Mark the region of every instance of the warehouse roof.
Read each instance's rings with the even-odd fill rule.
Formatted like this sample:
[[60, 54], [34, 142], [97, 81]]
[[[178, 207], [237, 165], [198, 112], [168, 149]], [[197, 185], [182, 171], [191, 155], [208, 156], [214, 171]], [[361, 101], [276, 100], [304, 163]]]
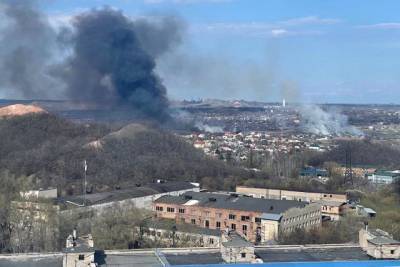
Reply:
[[[359, 246], [341, 245], [316, 245], [314, 246], [287, 246], [265, 247], [255, 247], [255, 253], [258, 258], [262, 259], [264, 263], [273, 263], [279, 266], [293, 266], [297, 265], [308, 266], [312, 262], [321, 262], [321, 266], [338, 266], [398, 266], [399, 261], [390, 261], [378, 260], [370, 261], [369, 257]], [[200, 265], [219, 264], [223, 263], [219, 249], [199, 248], [173, 248], [169, 249], [143, 250], [99, 251], [96, 251], [95, 260], [99, 266], [130, 266], [159, 267], [169, 265]], [[54, 255], [48, 254], [36, 255], [12, 255], [0, 257], [0, 267], [48, 267], [62, 267], [62, 253]], [[291, 264], [286, 264], [278, 265], [278, 262], [291, 262]], [[258, 266], [270, 266], [262, 264]]]
[[384, 236], [379, 236], [369, 240], [367, 241], [369, 242], [376, 245], [387, 245], [396, 244], [400, 244], [400, 241], [395, 240], [392, 238]]
[[[86, 201], [87, 205], [93, 205], [135, 198], [158, 194], [190, 189], [198, 187], [189, 182], [164, 182], [162, 183], [151, 183], [134, 187], [130, 187], [123, 189], [97, 193], [90, 194], [86, 194]], [[85, 196], [83, 195], [77, 195], [79, 196], [74, 196], [62, 198], [59, 199], [60, 202], [71, 201], [75, 203], [83, 203]]]
[[154, 203], [160, 203], [184, 205], [192, 200], [196, 200], [199, 202], [195, 205], [206, 207], [221, 209], [252, 211], [273, 214], [280, 214], [291, 208], [302, 208], [309, 204], [304, 202], [289, 200], [281, 200], [267, 199], [255, 198], [233, 194], [210, 193], [204, 192], [187, 192], [179, 196], [164, 196], [157, 199]]

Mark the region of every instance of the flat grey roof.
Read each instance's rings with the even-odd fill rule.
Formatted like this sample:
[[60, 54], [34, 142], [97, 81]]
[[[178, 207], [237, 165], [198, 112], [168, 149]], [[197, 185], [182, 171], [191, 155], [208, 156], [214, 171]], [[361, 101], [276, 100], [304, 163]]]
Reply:
[[274, 214], [280, 214], [292, 208], [302, 208], [308, 205], [308, 202], [303, 202], [291, 200], [281, 200], [267, 199], [255, 198], [244, 196], [235, 196], [227, 194], [200, 192], [188, 192], [179, 196], [164, 196], [157, 199], [155, 203], [179, 204], [181, 205], [191, 200], [199, 200], [198, 206], [223, 209], [247, 211], [251, 211]]
[[[154, 251], [139, 251], [135, 250], [122, 252], [120, 251], [110, 251], [106, 252], [96, 251], [95, 259], [98, 264], [103, 267], [110, 266], [129, 267], [133, 266], [154, 267], [159, 267], [163, 266], [161, 262], [165, 263], [165, 259], [170, 265], [211, 264], [219, 264], [223, 263], [219, 250], [193, 249], [188, 249], [175, 252], [169, 251], [159, 253], [160, 259]], [[353, 261], [370, 260], [369, 256], [358, 246], [339, 246], [335, 247], [331, 246], [309, 247], [295, 246], [297, 247], [273, 247], [269, 248], [259, 247], [255, 247], [255, 254], [265, 262], [310, 262], [333, 261]], [[39, 255], [28, 256], [20, 255], [0, 258], [0, 267], [62, 267], [62, 255]]]
[[128, 267], [136, 266], [147, 267], [162, 267], [162, 264], [155, 254], [144, 253], [124, 254], [116, 254], [104, 255], [103, 259], [99, 260], [99, 266], [103, 266], [105, 267], [109, 266]]
[[[157, 194], [196, 188], [197, 187], [189, 182], [166, 182], [162, 183], [151, 183], [147, 184], [137, 187], [132, 187], [100, 193], [86, 194], [86, 203], [89, 205], [93, 205], [135, 198], [147, 196]], [[77, 203], [83, 203], [85, 197], [83, 194], [74, 196], [59, 198], [59, 202], [71, 201]]]
[[[279, 262], [310, 262], [333, 261], [351, 261], [370, 260], [369, 256], [359, 247], [342, 247], [320, 248], [302, 248], [298, 247], [292, 248], [255, 248], [255, 254], [266, 263]], [[170, 254], [166, 253], [165, 256], [169, 264], [174, 265], [206, 264], [219, 264], [223, 263], [220, 253], [180, 253]]]
[[256, 250], [256, 255], [261, 258], [265, 262], [297, 262], [340, 261], [365, 260], [369, 260], [369, 256], [359, 247], [337, 247], [335, 248], [299, 248], [277, 249], [265, 249], [261, 248]]
[[278, 214], [274, 214], [264, 213], [259, 217], [262, 219], [276, 221], [280, 221], [280, 220], [282, 217], [282, 215]]
[[376, 213], [373, 209], [369, 208], [364, 208], [364, 211], [370, 214], [376, 214]]
[[335, 207], [339, 207], [343, 205], [346, 205], [346, 202], [333, 201], [329, 200], [321, 200], [314, 202], [322, 205], [325, 205]]
[[369, 242], [376, 245], [381, 245], [400, 244], [400, 241], [395, 240], [389, 237], [383, 236], [379, 236], [369, 240], [367, 241]]
[[234, 231], [232, 231], [226, 236], [228, 240], [227, 241], [222, 243], [224, 247], [254, 247], [254, 244], [251, 243], [246, 240]]
[[195, 265], [204, 264], [221, 264], [225, 262], [222, 260], [221, 253], [217, 252], [212, 252], [210, 253], [167, 253], [163, 254], [166, 259], [170, 265], [192, 265], [197, 264]]
[[61, 267], [63, 266], [62, 259], [62, 255], [60, 254], [61, 255], [47, 256], [28, 257], [20, 256], [10, 257], [4, 258], [0, 258], [0, 267]]

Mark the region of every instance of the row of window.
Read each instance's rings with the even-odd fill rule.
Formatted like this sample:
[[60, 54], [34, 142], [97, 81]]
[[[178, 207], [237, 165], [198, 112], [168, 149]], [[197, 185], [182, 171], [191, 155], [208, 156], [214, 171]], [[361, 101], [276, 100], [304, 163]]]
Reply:
[[167, 212], [175, 213], [173, 212], [175, 212], [175, 208], [169, 207], [167, 207]]
[[[210, 223], [209, 220], [205, 220], [204, 223], [204, 227], [208, 228], [210, 227]], [[216, 228], [219, 229], [221, 228], [221, 223], [222, 222], [218, 221], [216, 223]], [[248, 226], [246, 225], [242, 225], [242, 229], [243, 231], [247, 231], [248, 230]], [[236, 224], [232, 223], [231, 226], [231, 230], [236, 230]], [[196, 219], [191, 219], [191, 224], [196, 224]], [[182, 222], [185, 222], [184, 218], [182, 218]]]
[[[250, 216], [246, 215], [242, 215], [241, 217], [241, 221], [249, 221], [251, 220]], [[231, 220], [236, 220], [236, 215], [234, 214], [229, 214], [228, 218]], [[175, 208], [169, 207], [167, 207], [167, 212], [175, 212]], [[157, 206], [155, 207], [156, 211], [163, 211], [163, 207], [161, 206]], [[185, 209], [181, 208], [179, 208], [178, 211], [179, 213], [183, 214], [185, 213]], [[204, 214], [205, 217], [210, 217], [210, 213], [209, 211], [205, 211]], [[216, 218], [220, 218], [222, 217], [222, 213], [216, 213]], [[261, 222], [261, 218], [255, 218], [255, 222]]]
[[[167, 207], [167, 212], [175, 212], [175, 208], [171, 207]], [[155, 207], [156, 211], [162, 211], [164, 210], [162, 206], [157, 206]], [[180, 213], [185, 213], [185, 209], [181, 208], [179, 208], [178, 211]]]
[[[249, 221], [251, 220], [250, 216], [246, 215], [242, 215], [241, 217], [241, 221]], [[236, 219], [236, 215], [234, 214], [229, 214], [228, 218], [231, 220], [235, 220]], [[254, 219], [258, 219], [260, 218], [256, 218]], [[261, 219], [260, 220], [261, 222]]]
[[310, 226], [315, 225], [320, 223], [320, 220], [318, 219], [314, 219], [316, 220], [312, 220], [301, 224], [298, 224], [294, 226], [286, 228], [289, 231], [293, 231], [299, 228], [304, 228]]
[[302, 215], [295, 217], [288, 218], [283, 220], [283, 223], [286, 224], [287, 224], [303, 220], [307, 220], [305, 219], [310, 218], [321, 215], [319, 211], [314, 211], [316, 212], [310, 212], [312, 213]]

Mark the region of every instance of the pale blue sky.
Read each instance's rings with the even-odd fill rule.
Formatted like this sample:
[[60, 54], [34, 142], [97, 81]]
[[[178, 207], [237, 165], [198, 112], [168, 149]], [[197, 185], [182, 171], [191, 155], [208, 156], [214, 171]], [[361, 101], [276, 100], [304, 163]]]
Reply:
[[[159, 72], [168, 88], [169, 95], [173, 98], [215, 98], [259, 100], [269, 101], [278, 100], [285, 94], [294, 95], [304, 101], [321, 102], [368, 103], [400, 103], [400, 1], [370, 0], [181, 0], [58, 0], [44, 2], [43, 7], [50, 16], [70, 15], [89, 8], [107, 5], [123, 10], [126, 15], [133, 16], [152, 14], [175, 14], [180, 16], [186, 21], [188, 28], [185, 41], [178, 50], [179, 55], [189, 55], [191, 63], [200, 65], [181, 72], [170, 72], [168, 59], [161, 63]], [[283, 90], [284, 84], [291, 84], [292, 88]]]

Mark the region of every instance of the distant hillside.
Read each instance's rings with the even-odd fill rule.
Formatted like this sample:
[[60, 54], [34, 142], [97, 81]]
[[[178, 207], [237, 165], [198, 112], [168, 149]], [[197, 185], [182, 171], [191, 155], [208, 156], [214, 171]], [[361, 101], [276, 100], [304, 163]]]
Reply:
[[309, 164], [315, 166], [321, 166], [324, 162], [333, 161], [341, 164], [345, 164], [346, 156], [346, 150], [351, 149], [351, 158], [353, 166], [371, 166], [383, 168], [395, 168], [397, 169], [400, 164], [400, 151], [397, 147], [391, 146], [370, 140], [340, 140], [336, 142], [336, 147], [330, 151], [321, 154], [319, 153], [310, 159]]
[[0, 121], [0, 168], [9, 170], [18, 175], [32, 175], [37, 187], [57, 186], [65, 194], [80, 193], [84, 172], [84, 159], [88, 164], [87, 176], [89, 188], [98, 191], [104, 190], [115, 187], [147, 182], [156, 179], [184, 180], [199, 181], [204, 177], [213, 177], [215, 187], [221, 187], [225, 177], [247, 177], [248, 173], [227, 165], [220, 161], [209, 159], [200, 151], [194, 148], [181, 138], [163, 130], [140, 124], [131, 124], [119, 129], [113, 129], [107, 125], [87, 124], [77, 124], [47, 113], [37, 113], [5, 118]]

